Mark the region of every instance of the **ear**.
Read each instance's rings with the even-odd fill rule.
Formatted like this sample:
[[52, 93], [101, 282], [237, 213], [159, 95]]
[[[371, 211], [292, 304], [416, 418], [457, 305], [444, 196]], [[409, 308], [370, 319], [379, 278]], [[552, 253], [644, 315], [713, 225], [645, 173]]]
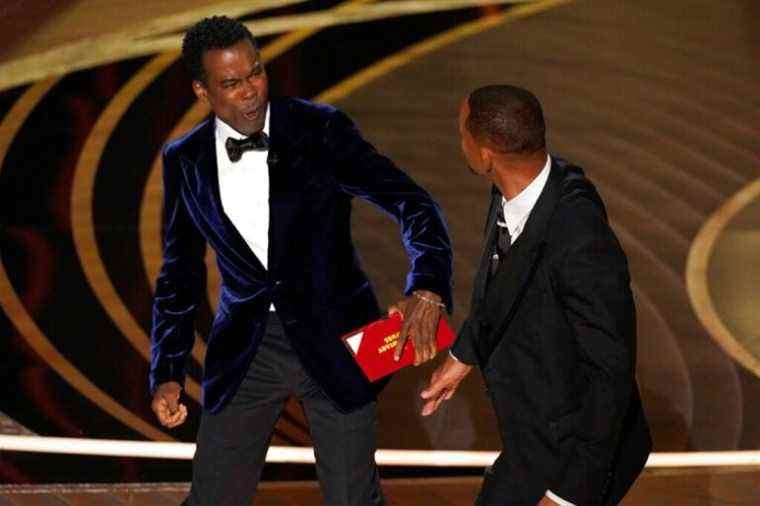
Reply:
[[482, 166], [490, 169], [492, 165], [492, 161], [494, 154], [493, 150], [486, 146], [480, 146], [478, 150], [480, 158], [482, 162]]
[[203, 82], [196, 80], [192, 80], [192, 88], [194, 93], [199, 100], [208, 104], [209, 100], [208, 99], [208, 91]]

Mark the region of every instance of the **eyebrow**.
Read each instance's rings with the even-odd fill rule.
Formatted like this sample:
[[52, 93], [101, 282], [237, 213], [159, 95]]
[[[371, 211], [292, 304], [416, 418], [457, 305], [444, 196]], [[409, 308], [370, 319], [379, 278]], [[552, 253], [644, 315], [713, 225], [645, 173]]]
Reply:
[[[223, 86], [228, 84], [232, 84], [239, 81], [243, 79], [239, 77], [226, 77], [228, 78], [223, 78], [220, 82]], [[252, 75], [263, 68], [263, 63], [258, 59], [254, 64], [252, 69], [250, 73], [246, 76], [246, 78]]]

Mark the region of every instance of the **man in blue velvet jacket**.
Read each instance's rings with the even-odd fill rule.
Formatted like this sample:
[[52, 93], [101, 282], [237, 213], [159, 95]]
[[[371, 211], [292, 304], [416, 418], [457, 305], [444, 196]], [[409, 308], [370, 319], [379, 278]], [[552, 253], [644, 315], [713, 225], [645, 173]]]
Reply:
[[182, 54], [193, 75], [193, 90], [215, 115], [164, 149], [164, 263], [156, 285], [150, 378], [154, 409], [162, 425], [172, 428], [184, 422], [188, 410], [179, 400], [186, 358], [193, 345], [195, 315], [205, 290], [204, 252], [207, 244], [214, 248], [223, 282], [219, 306], [208, 340], [203, 379], [203, 408], [188, 505], [249, 505], [256, 488], [275, 423], [288, 396], [295, 394], [303, 406], [315, 446], [317, 471], [326, 505], [364, 505], [384, 503], [375, 465], [375, 396], [384, 384], [369, 384], [338, 337], [381, 316], [378, 304], [352, 244], [350, 230], [351, 199], [356, 195], [380, 207], [399, 222], [411, 266], [403, 298], [391, 307], [405, 315], [398, 354], [407, 336], [414, 341], [417, 365], [435, 356], [434, 336], [441, 308], [451, 307], [451, 249], [441, 209], [424, 190], [364, 140], [349, 118], [334, 108], [293, 99], [269, 99], [267, 78], [254, 38], [243, 25], [223, 16], [203, 20], [186, 32]]

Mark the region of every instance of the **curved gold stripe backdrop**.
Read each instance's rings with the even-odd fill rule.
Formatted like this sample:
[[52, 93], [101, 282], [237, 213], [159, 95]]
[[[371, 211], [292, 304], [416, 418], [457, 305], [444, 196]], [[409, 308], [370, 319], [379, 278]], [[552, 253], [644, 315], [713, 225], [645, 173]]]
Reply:
[[[704, 202], [673, 193], [671, 200], [683, 213], [684, 220], [660, 223], [668, 240], [688, 254], [686, 265], [661, 258], [658, 246], [636, 232], [636, 221], [620, 214], [621, 210], [644, 219], [657, 220], [653, 208], [630, 192], [601, 177], [599, 188], [617, 206], [615, 227], [626, 247], [644, 265], [648, 265], [671, 287], [687, 282], [675, 305], [688, 306], [687, 297], [708, 334], [726, 353], [755, 375], [760, 377], [760, 359], [733, 335], [717, 311], [708, 286], [707, 272], [717, 240], [732, 219], [760, 196], [760, 180], [753, 181], [728, 200], [702, 225], [692, 244], [693, 232], [681, 223], [705, 219]], [[149, 60], [111, 99], [88, 136], [77, 163], [70, 200], [73, 238], [81, 267], [100, 304], [123, 335], [145, 360], [149, 358], [149, 339], [114, 286], [107, 271], [95, 236], [94, 203], [95, 182], [102, 160], [108, 142], [128, 108], [179, 57], [177, 51], [168, 51]], [[34, 320], [10, 281], [4, 265], [0, 265], [0, 304], [25, 340], [62, 378], [110, 415], [150, 439], [167, 440], [171, 438], [124, 407], [91, 381], [58, 351]], [[459, 40], [573, 1], [569, 0], [524, 1], [524, 5], [460, 25], [408, 47], [365, 68], [314, 97], [316, 101], [337, 103], [393, 71]], [[681, 346], [688, 344], [688, 334], [704, 333], [696, 319], [692, 331], [685, 332], [663, 306], [662, 296], [646, 281], [633, 284], [641, 310], [661, 334], [674, 341], [668, 356], [681, 363], [671, 365], [683, 386], [677, 409], [683, 416], [687, 427], [700, 424], [694, 404], [705, 401], [694, 398], [705, 383], [694, 370], [696, 358], [683, 355]], [[142, 261], [152, 287], [161, 263], [161, 212], [163, 192], [160, 167], [160, 154], [156, 154], [142, 192], [139, 216], [139, 244]], [[543, 84], [545, 90], [562, 90], [577, 98], [557, 105], [561, 115], [603, 115], [619, 106], [617, 96], [590, 97], [591, 84], [576, 80]], [[0, 164], [25, 120], [58, 80], [52, 79], [29, 87], [0, 124]], [[325, 12], [269, 20], [269, 29], [310, 19], [319, 26], [375, 18], [390, 11], [364, 8], [373, 0], [352, 0]], [[712, 352], [709, 370], [728, 391], [741, 391], [743, 380], [739, 370], [724, 354]], [[647, 124], [671, 124], [672, 114], [653, 103], [642, 105], [638, 116], [622, 117], [619, 121], [635, 132], [645, 132]], [[319, 31], [316, 27], [282, 35], [262, 49], [263, 59], [268, 62]], [[209, 113], [202, 103], [194, 103], [173, 128], [168, 140], [185, 133]], [[616, 145], [616, 139], [587, 140], [579, 133], [586, 146], [578, 151], [580, 159], [601, 165], [609, 162], [596, 144]], [[737, 444], [742, 434], [742, 402], [739, 398], [726, 413], [736, 426], [720, 425], [721, 432]], [[209, 285], [207, 296], [212, 308], [217, 304], [220, 282], [213, 255], [209, 250]], [[724, 138], [710, 139], [719, 147], [744, 158], [753, 156], [751, 149], [740, 149]], [[573, 54], [591, 58], [608, 56], [603, 50], [579, 44]], [[715, 163], [715, 170], [734, 183], [747, 181], [741, 173]], [[396, 15], [415, 4], [429, 10], [431, 2], [390, 2], [383, 2], [383, 6], [393, 5]], [[197, 338], [192, 357], [201, 365], [206, 350], [201, 338]], [[193, 399], [200, 400], [199, 383], [189, 379], [186, 390]], [[711, 199], [722, 199], [731, 194], [705, 183]], [[679, 149], [690, 137], [665, 138], [662, 143]], [[683, 124], [686, 134], [703, 135], [697, 126]], [[444, 0], [436, 4], [441, 8], [468, 3]], [[472, 6], [512, 2], [469, 2]], [[653, 188], [654, 194], [667, 193], [667, 188]], [[559, 139], [561, 144], [575, 143], [574, 139]], [[656, 100], [662, 90], [653, 90]], [[705, 333], [703, 341], [713, 346]], [[726, 76], [722, 79], [733, 82], [734, 77]], [[540, 36], [551, 39], [551, 32]]]
[[743, 188], [717, 210], [703, 226], [693, 243], [688, 256], [685, 274], [689, 298], [696, 314], [711, 336], [722, 349], [753, 374], [760, 377], [760, 358], [752, 350], [748, 350], [737, 337], [728, 328], [716, 309], [710, 292], [707, 274], [711, 257], [720, 234], [724, 231], [732, 219], [751, 203], [760, 199], [760, 178]]
[[[85, 397], [128, 427], [149, 438], [158, 441], [173, 441], [174, 439], [146, 422], [134, 414], [95, 385], [58, 351], [41, 330], [27, 311], [9, 279], [4, 264], [0, 261], [0, 304], [19, 333], [37, 354], [67, 382]], [[16, 103], [0, 124], [0, 171], [2, 169], [6, 154], [16, 134], [28, 116], [47, 93], [59, 80], [50, 78], [29, 88]]]
[[[155, 36], [164, 22], [148, 20], [129, 31], [82, 40], [0, 64], [0, 90], [52, 75], [62, 74], [120, 60], [169, 51], [176, 51], [181, 45], [181, 35]], [[345, 24], [378, 20], [401, 16], [460, 9], [473, 6], [518, 3], [531, 3], [537, 0], [389, 0], [380, 4], [359, 8], [360, 1], [353, 8], [333, 9], [302, 14], [280, 16], [245, 23], [257, 37], [304, 29], [310, 30]], [[176, 30], [200, 17], [224, 12], [233, 17], [296, 2], [277, 0], [257, 5], [256, 9], [248, 8], [250, 2], [228, 2], [218, 7], [193, 10], [193, 15], [173, 16], [166, 19], [167, 26], [163, 30], [164, 34], [172, 25]]]

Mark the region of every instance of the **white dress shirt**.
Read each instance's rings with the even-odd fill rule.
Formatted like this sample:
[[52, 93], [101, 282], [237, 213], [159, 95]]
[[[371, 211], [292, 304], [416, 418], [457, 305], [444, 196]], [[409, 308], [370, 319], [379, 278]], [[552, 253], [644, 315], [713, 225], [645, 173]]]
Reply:
[[[218, 117], [215, 120], [215, 136], [219, 186], [221, 201], [225, 213], [265, 268], [267, 268], [268, 252], [269, 206], [269, 172], [267, 162], [268, 151], [245, 151], [237, 162], [230, 161], [225, 145], [227, 138], [242, 139], [248, 137], [238, 132]], [[263, 132], [268, 135], [269, 131], [269, 109], [267, 108]]]
[[509, 200], [502, 196], [502, 207], [506, 224], [497, 221], [498, 226], [507, 227], [513, 245], [521, 233], [529, 217], [531, 212], [543, 190], [549, 177], [551, 166], [551, 157], [547, 154], [547, 160], [544, 166], [537, 176], [517, 195]]
[[[268, 150], [260, 151], [249, 150], [244, 152], [240, 160], [233, 162], [229, 159], [225, 145], [227, 138], [242, 139], [247, 138], [216, 116], [215, 123], [215, 142], [220, 196], [224, 212], [265, 268], [268, 266], [269, 226], [270, 209], [269, 204], [269, 169], [267, 164]], [[269, 135], [269, 105], [267, 107], [263, 132]], [[274, 304], [269, 309], [274, 311]]]

